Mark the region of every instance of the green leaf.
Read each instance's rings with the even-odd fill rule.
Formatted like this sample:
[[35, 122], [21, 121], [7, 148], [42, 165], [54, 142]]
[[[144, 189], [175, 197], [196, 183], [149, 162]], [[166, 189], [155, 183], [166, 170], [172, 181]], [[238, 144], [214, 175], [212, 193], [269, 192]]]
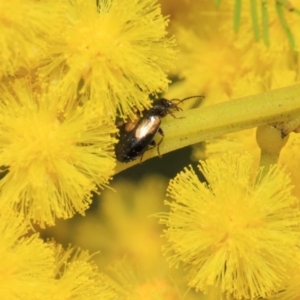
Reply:
[[235, 0], [234, 17], [234, 31], [236, 32], [238, 31], [240, 26], [241, 12], [242, 4], [242, 0]]
[[250, 0], [251, 8], [251, 13], [253, 28], [255, 39], [257, 41], [259, 41], [260, 37], [259, 30], [259, 24], [258, 20], [257, 5], [256, 0]]
[[296, 8], [293, 8], [293, 12], [299, 15], [300, 15], [300, 10]]
[[284, 15], [282, 3], [276, 2], [276, 8], [278, 17], [282, 27], [286, 34], [290, 45], [293, 50], [295, 47], [295, 41], [292, 33], [287, 23], [286, 19]]
[[269, 18], [268, 14], [267, 5], [266, 1], [262, 0], [264, 1], [261, 1], [261, 5], [262, 19], [262, 29], [263, 39], [266, 46], [268, 46], [270, 45], [269, 34]]
[[221, 1], [222, 0], [215, 0], [215, 6], [219, 7], [218, 6], [220, 5]]

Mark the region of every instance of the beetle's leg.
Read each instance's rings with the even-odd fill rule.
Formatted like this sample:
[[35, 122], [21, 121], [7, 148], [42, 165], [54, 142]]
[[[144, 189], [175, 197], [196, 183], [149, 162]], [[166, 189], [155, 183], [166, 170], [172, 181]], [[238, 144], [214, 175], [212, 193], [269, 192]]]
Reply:
[[[182, 119], [185, 117], [176, 117], [173, 113], [169, 111], [168, 113], [174, 118], [178, 119]], [[178, 109], [178, 111], [181, 110], [183, 109]]]
[[[142, 159], [144, 154], [146, 151], [151, 149], [156, 146], [156, 142], [153, 140], [148, 146], [148, 147], [144, 153], [143, 152], [140, 158], [140, 163], [142, 163]], [[153, 147], [150, 147], [151, 146]]]
[[[162, 155], [160, 153], [159, 147], [162, 142], [164, 138], [164, 133], [162, 129], [161, 128], [160, 126], [158, 130], [158, 131], [161, 135], [162, 136], [159, 142], [156, 144], [155, 140], [152, 140], [150, 144], [148, 145], [154, 147], [156, 146], [157, 148], [158, 155], [161, 159]], [[142, 159], [145, 152], [141, 155], [140, 162], [141, 163], [142, 163]], [[150, 148], [146, 149], [149, 150], [149, 149]]]
[[[155, 140], [152, 140], [152, 141], [149, 145], [147, 149], [148, 150], [152, 149], [152, 148], [157, 146]], [[150, 146], [151, 146], [151, 147], [150, 148]]]
[[158, 131], [161, 135], [162, 136], [160, 140], [157, 144], [156, 147], [157, 145], [157, 151], [160, 158], [163, 156], [160, 154], [160, 152], [159, 147], [162, 142], [164, 138], [164, 133], [162, 129], [161, 128], [160, 126], [158, 130]]
[[145, 152], [141, 155], [140, 160], [140, 165], [142, 163], [142, 159]]

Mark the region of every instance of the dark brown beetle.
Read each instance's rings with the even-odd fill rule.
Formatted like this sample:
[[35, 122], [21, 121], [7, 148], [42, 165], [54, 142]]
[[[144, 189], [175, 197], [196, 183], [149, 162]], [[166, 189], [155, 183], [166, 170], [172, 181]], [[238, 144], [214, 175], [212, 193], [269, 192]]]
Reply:
[[[175, 118], [176, 118], [172, 111], [178, 111], [182, 109], [178, 107], [178, 104], [188, 99], [197, 97], [202, 98], [204, 96], [191, 96], [181, 100], [177, 99], [169, 100], [162, 98], [155, 100], [152, 107], [142, 112], [142, 117], [133, 120], [129, 120], [120, 127], [120, 137], [115, 149], [116, 149], [116, 157], [118, 161], [125, 163], [129, 162], [141, 157], [141, 161], [145, 151], [156, 146], [158, 154], [161, 157], [159, 146], [162, 142], [164, 138], [164, 133], [160, 126], [161, 122], [161, 118], [165, 117], [167, 114], [171, 114]], [[162, 136], [159, 142], [156, 144], [154, 137], [158, 131]], [[179, 101], [176, 103], [173, 101]]]

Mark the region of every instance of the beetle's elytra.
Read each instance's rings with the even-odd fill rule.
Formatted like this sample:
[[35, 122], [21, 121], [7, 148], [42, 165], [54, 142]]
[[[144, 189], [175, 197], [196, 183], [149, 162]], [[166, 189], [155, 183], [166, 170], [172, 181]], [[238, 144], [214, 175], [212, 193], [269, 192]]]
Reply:
[[[175, 117], [172, 112], [181, 110], [178, 106], [179, 103], [191, 98], [203, 98], [203, 96], [191, 96], [193, 97], [188, 97], [181, 100], [177, 99], [169, 100], [162, 98], [155, 100], [152, 107], [142, 112], [142, 117], [132, 120], [130, 120], [120, 126], [120, 134], [118, 143], [116, 145], [116, 157], [118, 161], [125, 163], [132, 161], [140, 157], [142, 159], [144, 152], [149, 149], [156, 146], [159, 157], [161, 157], [159, 149], [159, 146], [163, 140], [164, 134], [160, 126], [161, 122], [161, 118], [165, 117], [168, 113]], [[162, 136], [159, 142], [156, 144], [154, 137], [158, 131]], [[173, 102], [178, 101], [177, 104]]]

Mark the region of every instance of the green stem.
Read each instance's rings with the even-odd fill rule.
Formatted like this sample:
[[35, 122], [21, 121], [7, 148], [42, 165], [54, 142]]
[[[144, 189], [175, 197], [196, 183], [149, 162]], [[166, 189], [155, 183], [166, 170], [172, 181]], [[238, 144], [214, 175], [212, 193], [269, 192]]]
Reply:
[[[170, 115], [163, 119], [161, 126], [165, 134], [164, 142], [159, 146], [161, 154], [167, 153], [175, 150], [229, 133], [260, 126], [281, 122], [288, 122], [300, 116], [300, 85], [295, 85], [259, 94], [202, 108], [193, 109], [176, 113], [176, 117], [184, 117], [182, 118], [173, 118]], [[118, 163], [116, 169], [116, 174], [132, 166], [140, 163], [139, 159], [127, 164]], [[158, 155], [156, 149], [151, 149], [144, 154], [143, 161]]]

